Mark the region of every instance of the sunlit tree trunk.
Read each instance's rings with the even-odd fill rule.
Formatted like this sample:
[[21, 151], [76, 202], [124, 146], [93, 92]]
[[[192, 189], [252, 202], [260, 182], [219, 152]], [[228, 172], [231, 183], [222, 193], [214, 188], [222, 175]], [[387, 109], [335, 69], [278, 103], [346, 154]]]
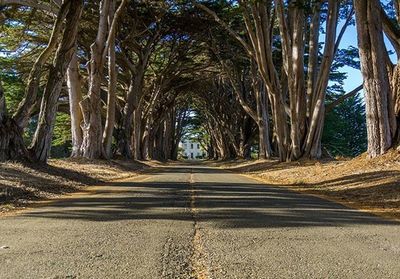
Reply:
[[[4, 105], [4, 110], [2, 113], [2, 121], [0, 124], [0, 160], [31, 159], [30, 155], [27, 151], [23, 138], [23, 131], [27, 124], [34, 108], [37, 103], [37, 99], [39, 84], [43, 71], [43, 67], [58, 45], [60, 35], [62, 34], [64, 27], [64, 21], [68, 12], [70, 5], [69, 1], [65, 1], [62, 5], [56, 16], [56, 20], [53, 27], [48, 44], [35, 61], [29, 75], [25, 92], [24, 97], [18, 106], [13, 116], [9, 116], [5, 110], [5, 102]], [[11, 1], [3, 4], [16, 4]], [[41, 8], [40, 5], [34, 8]]]
[[38, 125], [30, 148], [32, 152], [34, 159], [45, 163], [50, 154], [51, 144], [57, 109], [57, 104], [66, 72], [72, 57], [75, 53], [75, 47], [79, 22], [83, 7], [83, 0], [69, 0], [70, 5], [66, 19], [65, 28], [61, 42], [57, 50], [55, 60], [53, 66], [50, 71], [41, 104], [38, 120]]
[[70, 1], [64, 1], [57, 15], [48, 44], [36, 60], [31, 71], [29, 75], [24, 97], [13, 116], [13, 118], [18, 126], [22, 129], [24, 129], [28, 123], [30, 117], [33, 109], [37, 101], [37, 95], [40, 81], [42, 74], [44, 64], [46, 63], [56, 48], [58, 44], [59, 38], [63, 31], [63, 26], [66, 15], [67, 15], [70, 4]]
[[311, 90], [313, 91], [311, 105], [309, 127], [306, 138], [303, 156], [311, 158], [320, 158], [322, 153], [321, 150], [321, 143], [325, 114], [325, 100], [326, 92], [329, 80], [329, 75], [331, 71], [331, 66], [333, 62], [335, 53], [335, 44], [339, 7], [339, 3], [334, 0], [328, 0], [328, 15], [326, 27], [326, 31], [324, 53], [315, 84], [315, 87]]
[[304, 73], [304, 11], [302, 7], [303, 1], [290, 2], [287, 12], [285, 9], [283, 0], [275, 0], [280, 32], [282, 40], [282, 48], [283, 68], [287, 78], [290, 104], [290, 135], [291, 141], [290, 156], [293, 160], [300, 158], [302, 154], [302, 143], [304, 131], [304, 127], [306, 112], [305, 114]]
[[354, 1], [360, 58], [361, 64], [361, 69], [364, 81], [364, 91], [366, 108], [368, 143], [368, 153], [370, 157], [375, 157], [384, 153], [392, 146], [392, 136], [391, 132], [389, 108], [390, 104], [388, 100], [391, 93], [389, 79], [385, 63], [385, 55], [386, 49], [383, 36], [382, 27], [382, 20], [379, 12], [380, 8], [380, 1], [376, 0], [368, 1]]
[[80, 126], [83, 119], [81, 110], [79, 104], [82, 99], [81, 85], [81, 81], [79, 71], [79, 63], [77, 55], [75, 49], [75, 53], [72, 57], [67, 73], [67, 81], [69, 97], [69, 101], [71, 122], [71, 132], [72, 148], [71, 157], [80, 157], [80, 150], [82, 142], [82, 138], [83, 134]]
[[102, 0], [100, 3], [100, 16], [96, 39], [90, 48], [89, 75], [89, 91], [87, 96], [80, 103], [84, 119], [83, 128], [83, 141], [81, 147], [82, 156], [89, 158], [100, 158], [104, 153], [102, 142], [103, 130], [102, 132], [101, 111], [100, 86], [103, 74], [104, 60], [103, 52], [105, 51], [107, 36], [108, 26], [107, 22], [109, 14], [111, 0]]
[[[105, 153], [106, 158], [110, 159], [112, 156], [112, 149], [111, 151], [113, 135], [115, 120], [116, 98], [117, 74], [116, 68], [115, 41], [115, 33], [113, 33], [110, 38], [110, 43], [108, 51], [108, 71], [109, 79], [108, 90], [107, 107], [107, 111], [105, 127], [103, 137], [103, 142]], [[110, 14], [108, 20], [110, 26], [111, 26], [115, 8], [115, 2], [113, 1], [110, 8]]]
[[96, 158], [106, 157], [103, 144], [103, 129], [101, 115], [101, 105], [100, 90], [102, 78], [103, 78], [104, 66], [111, 39], [116, 31], [116, 23], [127, 1], [128, 0], [123, 0], [120, 4], [112, 19], [111, 27], [107, 22], [110, 15], [110, 9], [111, 3], [116, 0], [102, 0], [100, 3], [100, 15], [96, 39], [90, 48], [89, 75], [89, 94], [80, 103], [81, 108], [83, 115], [83, 141], [81, 147], [82, 156], [93, 159]]

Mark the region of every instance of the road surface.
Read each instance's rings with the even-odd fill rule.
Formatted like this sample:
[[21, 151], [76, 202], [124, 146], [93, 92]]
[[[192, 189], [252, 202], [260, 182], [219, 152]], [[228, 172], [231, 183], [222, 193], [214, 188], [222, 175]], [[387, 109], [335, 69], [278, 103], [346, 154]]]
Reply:
[[174, 165], [157, 169], [149, 173], [130, 180], [110, 183], [94, 188], [89, 194], [77, 195], [23, 213], [16, 216], [0, 218], [0, 278], [150, 278], [321, 278], [400, 278], [400, 224], [350, 209], [325, 200], [266, 185], [246, 177], [210, 167]]

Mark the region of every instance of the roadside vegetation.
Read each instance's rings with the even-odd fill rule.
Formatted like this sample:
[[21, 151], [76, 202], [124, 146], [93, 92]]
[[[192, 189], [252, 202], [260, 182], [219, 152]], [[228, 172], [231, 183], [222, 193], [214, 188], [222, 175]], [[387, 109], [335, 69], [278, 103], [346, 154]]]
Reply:
[[392, 151], [378, 158], [370, 159], [365, 153], [353, 158], [345, 158], [329, 159], [314, 161], [306, 160], [294, 162], [282, 162], [267, 160], [240, 161], [211, 162], [210, 165], [219, 167], [250, 176], [269, 185], [288, 188], [292, 190], [315, 195], [343, 204], [348, 207], [358, 209], [385, 217], [400, 219], [400, 192], [399, 188], [400, 174], [400, 154], [396, 151]]
[[87, 186], [99, 185], [106, 182], [113, 180], [136, 177], [143, 170], [149, 167], [151, 163], [144, 164], [119, 160], [108, 161], [100, 160], [74, 159], [50, 159], [47, 165], [41, 165], [29, 163], [9, 162], [0, 164], [0, 215], [31, 206], [35, 202], [54, 199], [70, 193], [85, 191]]

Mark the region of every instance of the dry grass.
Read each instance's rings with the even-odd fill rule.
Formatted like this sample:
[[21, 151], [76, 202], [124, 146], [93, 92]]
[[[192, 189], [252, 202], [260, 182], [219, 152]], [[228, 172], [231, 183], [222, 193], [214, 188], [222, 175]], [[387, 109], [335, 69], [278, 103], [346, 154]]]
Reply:
[[115, 179], [121, 179], [137, 175], [139, 170], [149, 166], [138, 162], [117, 160], [119, 161], [108, 161], [77, 159], [63, 159], [61, 160], [50, 160], [47, 165], [8, 162], [0, 164], [0, 214], [16, 209], [23, 208], [33, 201], [44, 200], [58, 197], [64, 194], [78, 191], [83, 189], [87, 185], [91, 185]]
[[400, 154], [396, 151], [392, 151], [376, 159], [370, 159], [364, 154], [351, 160], [342, 159], [333, 161], [306, 161], [286, 163], [279, 163], [275, 161], [254, 161], [250, 162], [238, 161], [234, 162], [220, 163], [222, 167], [235, 171], [246, 173], [252, 176], [260, 179], [269, 184], [280, 186], [288, 187], [295, 190], [318, 195], [333, 200], [340, 202], [354, 208], [358, 208], [373, 213], [389, 217], [400, 218]]

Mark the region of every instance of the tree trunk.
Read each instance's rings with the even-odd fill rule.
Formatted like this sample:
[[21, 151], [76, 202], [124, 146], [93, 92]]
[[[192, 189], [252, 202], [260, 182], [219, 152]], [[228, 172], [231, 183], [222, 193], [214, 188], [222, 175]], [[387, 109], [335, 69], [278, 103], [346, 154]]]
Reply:
[[141, 106], [137, 107], [136, 108], [133, 114], [133, 127], [132, 140], [133, 158], [136, 160], [140, 160], [144, 158], [142, 158], [141, 147], [141, 141], [142, 129], [141, 131], [142, 122], [141, 124], [142, 119]]
[[7, 111], [6, 102], [4, 91], [3, 89], [1, 79], [0, 82], [0, 123], [2, 122], [7, 115]]
[[135, 122], [137, 122], [137, 118], [141, 119], [140, 112], [136, 112], [140, 103], [140, 99], [142, 95], [144, 76], [145, 67], [147, 66], [147, 62], [142, 59], [141, 58], [134, 74], [133, 72], [130, 84], [127, 95], [126, 103], [124, 107], [123, 113], [122, 128], [120, 141], [118, 144], [120, 152], [122, 155], [128, 158], [141, 158], [135, 151], [135, 147], [134, 143], [135, 141], [134, 137], [138, 136], [140, 135], [133, 135], [136, 133], [140, 133], [140, 124], [137, 126], [135, 126]]
[[145, 161], [146, 160], [150, 158], [149, 153], [149, 147], [150, 143], [149, 139], [149, 132], [147, 128], [146, 129], [143, 134], [143, 138], [142, 153], [142, 157]]
[[379, 12], [381, 3], [377, 0], [371, 0], [369, 1], [354, 1], [360, 58], [361, 64], [361, 69], [364, 81], [364, 91], [366, 107], [368, 142], [368, 153], [370, 157], [375, 157], [384, 153], [392, 146], [392, 138], [390, 125], [390, 121], [388, 97], [391, 93], [387, 71], [385, 65], [382, 61], [385, 61], [384, 53], [386, 50], [383, 37], [381, 16]]
[[79, 72], [79, 63], [77, 55], [75, 49], [75, 53], [72, 57], [67, 73], [67, 81], [69, 96], [70, 113], [71, 121], [71, 130], [72, 150], [71, 157], [80, 157], [80, 150], [82, 142], [82, 138], [83, 134], [80, 126], [83, 119], [82, 113], [79, 104], [82, 99], [81, 82]]
[[107, 35], [107, 23], [110, 7], [111, 0], [102, 0], [100, 3], [100, 16], [97, 35], [95, 42], [90, 46], [91, 55], [89, 65], [89, 94], [82, 100], [80, 104], [84, 118], [83, 129], [83, 141], [81, 147], [82, 156], [92, 159], [99, 158], [104, 155], [104, 151], [102, 143], [102, 138], [103, 134], [102, 130], [101, 113], [101, 108], [100, 89], [103, 72], [104, 61], [103, 52], [105, 51]]
[[335, 44], [339, 7], [339, 3], [335, 0], [329, 0], [328, 3], [328, 18], [327, 18], [324, 55], [320, 67], [318, 77], [315, 83], [315, 87], [313, 90], [311, 109], [310, 122], [304, 149], [303, 156], [316, 159], [320, 158], [322, 153], [321, 148], [321, 143], [325, 114], [325, 104], [326, 90], [328, 85], [331, 66], [334, 59], [335, 51]]
[[[104, 133], [103, 138], [103, 142], [106, 159], [110, 159], [112, 156], [112, 149], [111, 151], [112, 144], [113, 134], [115, 123], [116, 96], [117, 75], [116, 68], [115, 42], [115, 33], [113, 33], [110, 38], [110, 43], [108, 51], [108, 63], [109, 81], [108, 90], [107, 109], [107, 113]], [[110, 26], [111, 26], [115, 8], [115, 1], [112, 1], [110, 9], [110, 13], [108, 21]]]
[[276, 11], [278, 15], [279, 28], [282, 41], [282, 56], [284, 73], [288, 83], [289, 98], [290, 104], [290, 137], [291, 141], [290, 156], [291, 159], [297, 159], [301, 157], [302, 153], [302, 143], [304, 131], [304, 127], [306, 112], [305, 113], [304, 76], [304, 43], [303, 39], [304, 27], [304, 9], [300, 6], [304, 4], [302, 0], [289, 3], [288, 12], [285, 11], [283, 0], [275, 1], [276, 5]]
[[25, 146], [21, 132], [21, 130], [13, 119], [7, 115], [6, 102], [4, 93], [0, 79], [0, 163], [8, 160], [12, 160], [28, 158], [29, 156]]
[[272, 151], [270, 141], [269, 123], [268, 112], [268, 99], [266, 95], [265, 88], [262, 82], [258, 82], [261, 84], [256, 85], [255, 92], [256, 92], [257, 114], [257, 122], [259, 138], [259, 159], [269, 159], [272, 155]]
[[307, 117], [310, 117], [312, 113], [312, 103], [315, 85], [317, 79], [318, 71], [318, 67], [319, 37], [321, 17], [321, 11], [320, 13], [321, 5], [321, 0], [317, 0], [313, 5], [312, 10], [313, 8], [313, 13], [310, 27], [309, 44], [309, 49], [308, 54], [309, 57], [307, 69]]
[[92, 159], [106, 157], [103, 145], [103, 129], [101, 115], [101, 98], [100, 94], [101, 88], [101, 84], [106, 56], [110, 43], [112, 37], [116, 30], [116, 23], [127, 1], [128, 0], [123, 0], [119, 6], [113, 17], [111, 26], [108, 25], [108, 20], [110, 13], [110, 9], [111, 3], [115, 0], [102, 0], [100, 3], [100, 15], [97, 34], [95, 42], [90, 46], [91, 55], [89, 65], [89, 94], [80, 103], [84, 119], [83, 125], [83, 141], [81, 147], [82, 156]]
[[66, 17], [66, 24], [62, 40], [58, 48], [53, 66], [50, 71], [48, 79], [42, 100], [38, 121], [38, 125], [30, 148], [35, 159], [41, 162], [46, 162], [49, 155], [50, 155], [51, 143], [56, 115], [57, 109], [57, 104], [61, 89], [67, 69], [75, 52], [75, 47], [79, 23], [83, 8], [83, 0], [69, 0], [70, 5], [68, 13]]
[[275, 139], [278, 151], [279, 161], [286, 161], [288, 152], [288, 135], [287, 118], [286, 113], [284, 109], [284, 103], [282, 99], [281, 93], [276, 94], [270, 94], [270, 98], [272, 99], [271, 104], [274, 127]]
[[29, 75], [24, 97], [13, 116], [14, 120], [20, 128], [24, 129], [26, 126], [33, 109], [37, 101], [37, 96], [39, 84], [41, 77], [43, 67], [56, 47], [60, 35], [61, 35], [63, 28], [63, 23], [69, 9], [70, 5], [70, 1], [65, 1], [62, 5], [57, 15], [57, 18], [52, 31], [48, 44], [39, 56], [35, 62], [31, 71]]

